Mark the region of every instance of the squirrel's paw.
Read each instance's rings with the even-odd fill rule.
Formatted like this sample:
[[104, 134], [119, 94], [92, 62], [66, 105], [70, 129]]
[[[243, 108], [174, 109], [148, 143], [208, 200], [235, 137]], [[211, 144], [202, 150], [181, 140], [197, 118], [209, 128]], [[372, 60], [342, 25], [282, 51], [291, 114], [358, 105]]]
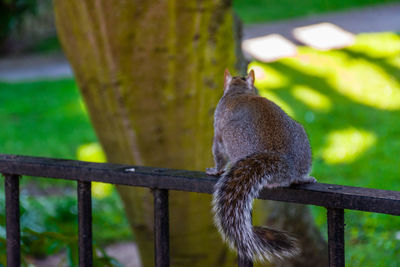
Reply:
[[221, 176], [224, 172], [224, 170], [218, 170], [214, 167], [212, 168], [206, 168], [206, 173], [207, 175], [216, 176]]
[[307, 184], [316, 183], [317, 181], [314, 177], [308, 176], [304, 177], [303, 176], [300, 180], [296, 180], [293, 184]]

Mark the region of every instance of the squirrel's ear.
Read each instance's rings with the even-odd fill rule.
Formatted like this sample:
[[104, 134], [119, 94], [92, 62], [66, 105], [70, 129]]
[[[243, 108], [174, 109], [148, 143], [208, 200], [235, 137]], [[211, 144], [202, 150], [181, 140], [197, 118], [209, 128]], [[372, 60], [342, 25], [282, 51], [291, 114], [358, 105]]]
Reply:
[[246, 78], [246, 80], [250, 88], [252, 89], [254, 85], [255, 77], [254, 71], [255, 70], [251, 69]]
[[231, 74], [230, 74], [228, 69], [226, 67], [224, 75], [224, 90], [225, 90], [229, 87], [230, 81], [231, 83], [232, 78]]

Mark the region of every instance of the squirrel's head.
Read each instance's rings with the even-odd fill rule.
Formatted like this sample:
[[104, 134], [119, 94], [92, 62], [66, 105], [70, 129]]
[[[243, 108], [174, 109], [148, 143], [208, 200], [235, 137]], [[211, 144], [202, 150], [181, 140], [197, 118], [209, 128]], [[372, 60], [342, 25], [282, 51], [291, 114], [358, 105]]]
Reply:
[[224, 75], [224, 94], [228, 92], [248, 93], [253, 94], [255, 93], [254, 83], [255, 79], [254, 72], [255, 71], [251, 70], [250, 71], [246, 77], [238, 77], [236, 76], [232, 77], [228, 69], [226, 69]]

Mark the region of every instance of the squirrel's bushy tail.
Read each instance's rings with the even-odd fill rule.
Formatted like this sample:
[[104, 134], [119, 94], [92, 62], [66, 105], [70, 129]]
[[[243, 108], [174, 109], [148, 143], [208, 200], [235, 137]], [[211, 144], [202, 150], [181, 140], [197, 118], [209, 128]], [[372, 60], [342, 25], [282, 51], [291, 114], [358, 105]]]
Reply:
[[213, 196], [213, 209], [215, 216], [215, 222], [225, 241], [227, 241], [232, 248], [237, 248], [239, 255], [254, 260], [273, 260], [274, 256], [280, 259], [293, 256], [300, 252], [296, 239], [292, 237], [285, 232], [263, 227], [252, 227], [251, 214], [253, 200], [258, 196], [260, 190], [265, 186], [271, 183], [271, 179], [272, 175], [284, 175], [286, 167], [281, 158], [277, 155], [265, 153], [260, 153], [251, 155], [235, 163], [228, 172], [221, 177], [216, 184]]

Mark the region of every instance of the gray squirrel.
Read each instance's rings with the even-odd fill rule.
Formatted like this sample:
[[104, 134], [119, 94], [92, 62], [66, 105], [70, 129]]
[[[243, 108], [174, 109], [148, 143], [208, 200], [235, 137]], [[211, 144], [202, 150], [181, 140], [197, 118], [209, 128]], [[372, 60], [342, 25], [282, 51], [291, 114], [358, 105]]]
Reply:
[[264, 227], [253, 227], [251, 220], [252, 202], [263, 188], [287, 187], [293, 184], [317, 182], [315, 178], [308, 176], [311, 169], [311, 151], [308, 137], [302, 125], [290, 118], [281, 108], [271, 101], [256, 94], [254, 86], [254, 70], [250, 71], [247, 77], [232, 77], [227, 69], [225, 70], [224, 81], [224, 93], [216, 108], [214, 116], [214, 136], [212, 150], [216, 167], [206, 169], [206, 174], [216, 176], [221, 176], [215, 185], [212, 202], [215, 222], [224, 239], [232, 248], [236, 248], [240, 256], [253, 260], [260, 261], [280, 259], [294, 256], [300, 253], [297, 240], [286, 232]]

